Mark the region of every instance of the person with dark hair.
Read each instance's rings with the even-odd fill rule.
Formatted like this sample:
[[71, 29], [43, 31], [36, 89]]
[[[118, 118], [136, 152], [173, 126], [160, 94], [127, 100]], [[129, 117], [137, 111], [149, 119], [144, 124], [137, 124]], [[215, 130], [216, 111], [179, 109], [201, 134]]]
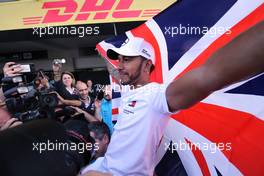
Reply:
[[86, 121], [70, 120], [63, 124], [57, 122], [51, 119], [41, 119], [37, 120], [34, 120], [14, 128], [5, 130], [0, 132], [0, 139], [1, 143], [0, 148], [0, 157], [1, 175], [8, 176], [16, 176], [20, 175], [25, 176], [76, 176], [82, 167], [89, 163], [94, 146], [94, 140], [89, 135], [89, 131]]
[[104, 88], [103, 93], [104, 91], [104, 95], [101, 101], [100, 102], [101, 105], [100, 106], [101, 117], [103, 122], [106, 123], [110, 130], [111, 135], [113, 133], [113, 129], [112, 114], [112, 90], [110, 85], [106, 85]]
[[75, 80], [74, 75], [70, 72], [66, 71], [61, 74], [61, 80], [57, 82], [55, 82], [54, 86], [56, 91], [63, 99], [70, 100], [78, 100], [79, 98], [77, 91], [75, 87]]
[[132, 90], [123, 93], [121, 102], [119, 118], [114, 128], [114, 132], [106, 153], [103, 159], [97, 160], [82, 171], [87, 176], [95, 176], [112, 175], [116, 176], [131, 175], [153, 175], [155, 164], [155, 158], [158, 146], [162, 137], [169, 120], [169, 115], [190, 107], [201, 101], [213, 92], [238, 81], [260, 74], [264, 71], [264, 20], [237, 37], [225, 46], [212, 55], [204, 64], [197, 68], [190, 71], [167, 85], [150, 82], [150, 74], [152, 65], [155, 65], [155, 53], [152, 45], [142, 38], [130, 36], [127, 42], [123, 43], [120, 48], [112, 48], [107, 50], [107, 57], [118, 61], [118, 69], [122, 85], [128, 85]]
[[92, 155], [93, 159], [94, 160], [100, 157], [103, 157], [106, 151], [111, 138], [110, 131], [107, 125], [103, 122], [102, 122], [96, 121], [98, 122], [91, 122], [88, 124], [88, 128], [90, 131], [90, 135], [95, 141], [98, 147], [96, 151], [95, 149], [93, 156]]
[[92, 80], [90, 79], [87, 80], [88, 93], [91, 98], [95, 99], [97, 95], [98, 92], [97, 92], [96, 88], [93, 84]]
[[54, 60], [53, 60], [52, 64], [53, 76], [53, 80], [56, 81], [60, 81], [61, 80], [62, 68], [62, 64], [60, 61], [59, 63], [57, 59], [56, 59]]

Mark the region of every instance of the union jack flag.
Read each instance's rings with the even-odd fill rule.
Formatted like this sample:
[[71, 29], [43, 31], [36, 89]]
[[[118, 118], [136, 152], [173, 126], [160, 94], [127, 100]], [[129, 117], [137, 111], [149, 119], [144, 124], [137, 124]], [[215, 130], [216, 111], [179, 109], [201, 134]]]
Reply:
[[[160, 160], [165, 152], [163, 147], [165, 143], [176, 142], [183, 142], [187, 145], [201, 143], [230, 145], [230, 148], [226, 148], [220, 149], [219, 145], [216, 151], [209, 150], [177, 150], [178, 155], [188, 175], [264, 175], [264, 142], [263, 138], [264, 130], [264, 73], [244, 81], [234, 84], [215, 92], [205, 99], [188, 110], [184, 110], [177, 114], [172, 116], [161, 143], [159, 151]], [[97, 45], [97, 49], [103, 57], [107, 59], [106, 50], [112, 47], [120, 47], [129, 35], [137, 37], [142, 37], [154, 46], [156, 59], [155, 69], [151, 76], [151, 80], [160, 83], [168, 83], [181, 76], [185, 73], [201, 65], [217, 50], [229, 42], [241, 33], [264, 19], [264, 9], [263, 0], [223, 0], [219, 1], [205, 0], [182, 0], [176, 2], [168, 8], [156, 16], [140, 26], [114, 38], [101, 42]], [[118, 114], [118, 98], [113, 101], [113, 113]], [[108, 60], [115, 67], [117, 62]]]

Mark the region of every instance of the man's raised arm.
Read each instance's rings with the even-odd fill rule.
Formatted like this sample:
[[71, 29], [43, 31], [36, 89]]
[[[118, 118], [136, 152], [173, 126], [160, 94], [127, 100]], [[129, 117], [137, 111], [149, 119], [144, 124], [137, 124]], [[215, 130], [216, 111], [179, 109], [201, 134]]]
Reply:
[[237, 82], [255, 75], [264, 71], [264, 21], [262, 21], [237, 37], [210, 57], [206, 63], [199, 67], [187, 73], [178, 79], [174, 81], [167, 87], [166, 92], [166, 96], [168, 105], [171, 111], [176, 111], [181, 109], [185, 109], [191, 106], [207, 97], [212, 92], [220, 89], [233, 83]]

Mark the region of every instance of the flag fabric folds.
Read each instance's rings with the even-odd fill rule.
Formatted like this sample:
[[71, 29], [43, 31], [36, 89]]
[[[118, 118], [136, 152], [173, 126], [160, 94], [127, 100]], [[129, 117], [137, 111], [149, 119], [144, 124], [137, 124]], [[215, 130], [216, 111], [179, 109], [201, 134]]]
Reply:
[[[161, 143], [159, 151], [160, 160], [165, 152], [164, 147], [171, 142], [174, 144], [174, 148], [178, 155], [188, 175], [264, 175], [264, 141], [262, 135], [264, 131], [264, 72], [254, 77], [227, 87], [214, 93], [196, 105], [189, 109], [172, 116]], [[239, 0], [227, 0], [217, 1], [205, 0], [201, 1], [197, 0], [180, 0], [172, 5], [150, 20], [136, 28], [110, 39], [100, 42], [97, 46], [97, 50], [115, 69], [117, 62], [107, 59], [106, 50], [112, 47], [119, 47], [124, 43], [128, 36], [142, 37], [147, 41], [152, 44], [155, 50], [156, 62], [154, 71], [151, 76], [151, 80], [160, 83], [168, 83], [181, 76], [187, 72], [203, 64], [213, 53], [236, 37], [241, 33], [264, 19], [264, 9], [263, 0], [253, 0], [249, 1]], [[118, 96], [114, 96], [113, 113], [118, 115], [118, 102], [120, 98], [120, 93]], [[185, 147], [180, 148], [180, 144]]]

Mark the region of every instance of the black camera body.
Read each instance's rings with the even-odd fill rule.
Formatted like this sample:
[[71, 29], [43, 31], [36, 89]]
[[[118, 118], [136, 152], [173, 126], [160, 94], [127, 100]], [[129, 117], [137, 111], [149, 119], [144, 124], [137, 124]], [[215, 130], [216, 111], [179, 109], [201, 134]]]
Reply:
[[[6, 105], [9, 112], [16, 118], [17, 118], [23, 122], [31, 121], [31, 120], [43, 118], [56, 118], [55, 112], [55, 108], [58, 104], [58, 100], [57, 95], [46, 90], [41, 90], [37, 89], [38, 85], [37, 85], [35, 80], [31, 80], [27, 79], [28, 73], [20, 72], [21, 75], [12, 77], [4, 77], [2, 80], [4, 90], [4, 94], [6, 98]], [[30, 72], [31, 76], [35, 74], [44, 75], [41, 70], [41, 73]], [[35, 67], [31, 64], [27, 66], [31, 69]]]
[[46, 118], [46, 117], [51, 118], [56, 118], [55, 115], [54, 109], [57, 107], [58, 103], [57, 95], [54, 93], [37, 92], [32, 96], [23, 96], [13, 97], [6, 99], [6, 105], [9, 112], [16, 118], [17, 118], [23, 122], [25, 122], [30, 121], [35, 119]]

